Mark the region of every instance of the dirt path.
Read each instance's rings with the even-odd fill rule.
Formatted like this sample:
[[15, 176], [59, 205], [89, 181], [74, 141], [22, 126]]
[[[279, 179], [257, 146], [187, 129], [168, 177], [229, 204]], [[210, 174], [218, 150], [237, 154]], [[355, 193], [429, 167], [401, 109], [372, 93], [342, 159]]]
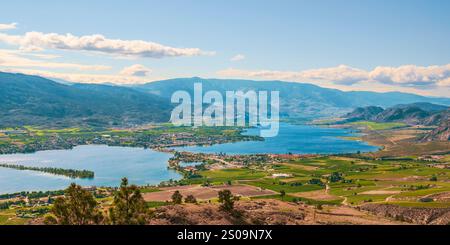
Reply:
[[[349, 205], [347, 201], [348, 201], [348, 198], [344, 196], [338, 196], [338, 197], [343, 199], [344, 200], [340, 203], [345, 206], [352, 206], [350, 205]], [[327, 183], [326, 185], [326, 193], [329, 194], [331, 189], [331, 188]]]
[[348, 198], [343, 196], [339, 196], [339, 197], [344, 198], [342, 202], [340, 203], [345, 206], [350, 206], [348, 203]]

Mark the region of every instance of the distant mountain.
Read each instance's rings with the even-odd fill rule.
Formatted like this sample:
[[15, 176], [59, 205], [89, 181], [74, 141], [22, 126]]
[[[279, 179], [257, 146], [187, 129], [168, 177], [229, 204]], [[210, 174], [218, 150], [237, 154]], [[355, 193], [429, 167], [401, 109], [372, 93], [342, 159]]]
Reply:
[[449, 107], [445, 106], [428, 103], [413, 103], [411, 104], [404, 104], [398, 105], [385, 109], [378, 107], [372, 107], [374, 106], [356, 108], [354, 111], [345, 115], [346, 122], [364, 120], [379, 122], [403, 122], [409, 124], [417, 124], [431, 126], [435, 126], [441, 124], [444, 120], [448, 119], [448, 111]]
[[98, 126], [109, 125], [130, 125], [151, 122], [164, 122], [169, 120], [171, 105], [157, 96], [137, 91], [133, 89], [115, 86], [83, 84], [66, 85], [40, 77], [18, 74], [4, 73], [0, 72], [0, 126], [40, 125], [53, 126], [63, 126], [86, 125]]
[[269, 91], [275, 90], [280, 92], [280, 112], [282, 116], [294, 118], [310, 118], [338, 116], [351, 111], [356, 107], [375, 106], [386, 108], [399, 104], [407, 104], [421, 102], [427, 102], [442, 105], [450, 105], [450, 98], [434, 98], [405, 93], [395, 92], [382, 93], [358, 91], [346, 92], [335, 89], [324, 88], [310, 84], [278, 81], [259, 81], [243, 80], [221, 79], [204, 79], [196, 77], [192, 78], [180, 78], [153, 82], [133, 87], [138, 90], [163, 97], [169, 101], [172, 94], [178, 90], [183, 90], [188, 92], [193, 96], [193, 91], [194, 83], [202, 83], [203, 91], [216, 90], [223, 94], [227, 91], [232, 91], [241, 90], [245, 91], [252, 90], [258, 91], [265, 90]]

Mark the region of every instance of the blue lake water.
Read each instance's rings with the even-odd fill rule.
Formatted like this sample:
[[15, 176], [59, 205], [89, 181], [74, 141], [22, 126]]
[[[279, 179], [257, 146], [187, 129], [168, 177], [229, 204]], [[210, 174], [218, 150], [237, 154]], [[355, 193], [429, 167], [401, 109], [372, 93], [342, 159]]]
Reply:
[[68, 168], [81, 170], [82, 169], [90, 170], [95, 172], [95, 178], [91, 179], [73, 179], [63, 176], [59, 176], [41, 172], [10, 169], [0, 167], [0, 193], [10, 193], [24, 191], [47, 190], [54, 190], [65, 189], [69, 184], [74, 182], [84, 186], [119, 186], [121, 178], [127, 177], [131, 183], [140, 185], [153, 184], [157, 184], [163, 181], [171, 179], [180, 179], [181, 175], [172, 170], [168, 170], [167, 166], [168, 159], [172, 156], [171, 154], [158, 152], [148, 149], [125, 147], [110, 147], [102, 145], [88, 145], [86, 146], [78, 146], [70, 150], [61, 150], [41, 151], [30, 154], [16, 154], [0, 155], [0, 163], [18, 164], [28, 166]]
[[[209, 146], [193, 146], [179, 147], [173, 148], [179, 151], [183, 151], [203, 153], [211, 153], [242, 154], [272, 153], [283, 154], [289, 153], [308, 154], [350, 153], [376, 151], [379, 147], [368, 145], [366, 142], [342, 139], [341, 137], [356, 136], [352, 131], [347, 129], [325, 128], [309, 125], [297, 125], [281, 123], [279, 133], [276, 137], [267, 138], [263, 141], [252, 141], [220, 144]], [[259, 135], [260, 128], [251, 128], [244, 134], [251, 135]]]
[[[172, 170], [167, 170], [167, 162], [172, 155], [148, 149], [124, 147], [112, 147], [101, 145], [89, 145], [87, 146], [78, 146], [71, 150], [60, 150], [42, 151], [30, 154], [16, 154], [0, 155], [0, 163], [18, 164], [28, 166], [67, 168], [80, 170], [85, 169], [95, 172], [95, 179], [71, 179], [67, 177], [32, 171], [26, 171], [4, 168], [0, 167], [0, 193], [10, 193], [23, 191], [52, 190], [65, 189], [70, 183], [75, 182], [84, 186], [119, 186], [121, 178], [127, 177], [131, 183], [139, 185], [154, 184], [171, 179], [180, 179], [181, 175]], [[194, 152], [240, 154], [267, 153], [319, 153], [324, 154], [329, 153], [360, 152], [377, 151], [377, 147], [368, 145], [364, 142], [345, 140], [338, 137], [355, 135], [348, 130], [331, 128], [323, 128], [305, 125], [292, 125], [282, 123], [280, 127], [279, 135], [272, 138], [266, 138], [265, 141], [241, 142], [222, 144], [205, 147], [193, 146], [176, 148], [177, 150]], [[253, 135], [259, 134], [259, 129], [248, 129], [246, 134]], [[187, 163], [184, 165], [194, 165], [198, 163]]]

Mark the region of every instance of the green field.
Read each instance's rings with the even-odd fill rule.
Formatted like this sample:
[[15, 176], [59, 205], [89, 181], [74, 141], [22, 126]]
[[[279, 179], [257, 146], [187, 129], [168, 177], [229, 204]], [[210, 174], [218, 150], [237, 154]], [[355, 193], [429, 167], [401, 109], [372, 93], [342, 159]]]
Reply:
[[384, 130], [397, 128], [406, 126], [408, 124], [402, 123], [391, 122], [387, 123], [382, 123], [366, 121], [361, 121], [357, 122], [349, 123], [352, 125], [359, 126], [363, 126], [370, 130]]
[[299, 183], [302, 185], [290, 185], [294, 183], [287, 182], [287, 183], [279, 180], [273, 179], [260, 179], [262, 180], [257, 180], [253, 181], [245, 182], [246, 184], [256, 186], [265, 189], [267, 189], [279, 192], [283, 190], [287, 193], [291, 193], [304, 192], [316, 190], [324, 189], [324, 187], [319, 185], [309, 184], [305, 182], [293, 182], [295, 183]]
[[274, 199], [289, 202], [303, 202], [309, 205], [338, 205], [340, 204], [342, 200], [337, 200], [325, 201], [315, 200], [306, 198], [296, 197], [289, 195], [282, 197], [279, 195], [270, 195], [266, 196], [263, 196], [253, 197], [250, 199], [255, 200]]
[[7, 209], [9, 210], [0, 210], [0, 225], [22, 225], [27, 223], [30, 219], [28, 219], [16, 217], [16, 213], [15, 210], [11, 209]]

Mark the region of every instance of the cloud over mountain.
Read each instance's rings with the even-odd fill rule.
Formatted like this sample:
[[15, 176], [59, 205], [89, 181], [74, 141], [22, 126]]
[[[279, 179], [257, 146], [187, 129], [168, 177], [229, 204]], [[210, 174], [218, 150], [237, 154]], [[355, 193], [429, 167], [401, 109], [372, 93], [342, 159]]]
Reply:
[[[73, 63], [61, 62], [49, 62], [48, 59], [55, 58], [55, 56], [48, 55], [44, 54], [26, 53], [18, 51], [10, 50], [0, 50], [0, 66], [5, 67], [30, 67], [34, 68], [38, 67], [41, 68], [68, 69], [72, 69], [86, 71], [92, 71], [109, 70], [111, 67], [103, 65], [89, 65]], [[41, 59], [32, 59], [25, 56], [34, 56]]]
[[371, 71], [368, 71], [344, 65], [340, 65], [336, 67], [313, 69], [301, 71], [252, 70], [229, 69], [218, 71], [218, 75], [228, 77], [237, 77], [256, 78], [294, 81], [303, 82], [326, 82], [343, 85], [350, 85], [365, 82], [376, 82], [386, 84], [392, 84], [405, 87], [435, 87], [437, 86], [450, 87], [450, 64], [439, 66], [427, 66], [427, 67], [412, 65], [407, 65], [396, 67], [391, 67], [381, 66], [377, 67]]
[[152, 71], [152, 70], [144, 66], [139, 64], [136, 64], [128, 67], [126, 67], [119, 73], [122, 75], [127, 76], [131, 76], [144, 77], [149, 75]]
[[34, 75], [52, 79], [57, 79], [77, 83], [101, 84], [105, 83], [120, 84], [140, 84], [148, 82], [148, 77], [129, 76], [118, 74], [95, 74], [81, 73], [61, 72], [57, 72], [41, 70], [27, 69], [3, 69], [4, 72], [21, 73], [29, 75]]

